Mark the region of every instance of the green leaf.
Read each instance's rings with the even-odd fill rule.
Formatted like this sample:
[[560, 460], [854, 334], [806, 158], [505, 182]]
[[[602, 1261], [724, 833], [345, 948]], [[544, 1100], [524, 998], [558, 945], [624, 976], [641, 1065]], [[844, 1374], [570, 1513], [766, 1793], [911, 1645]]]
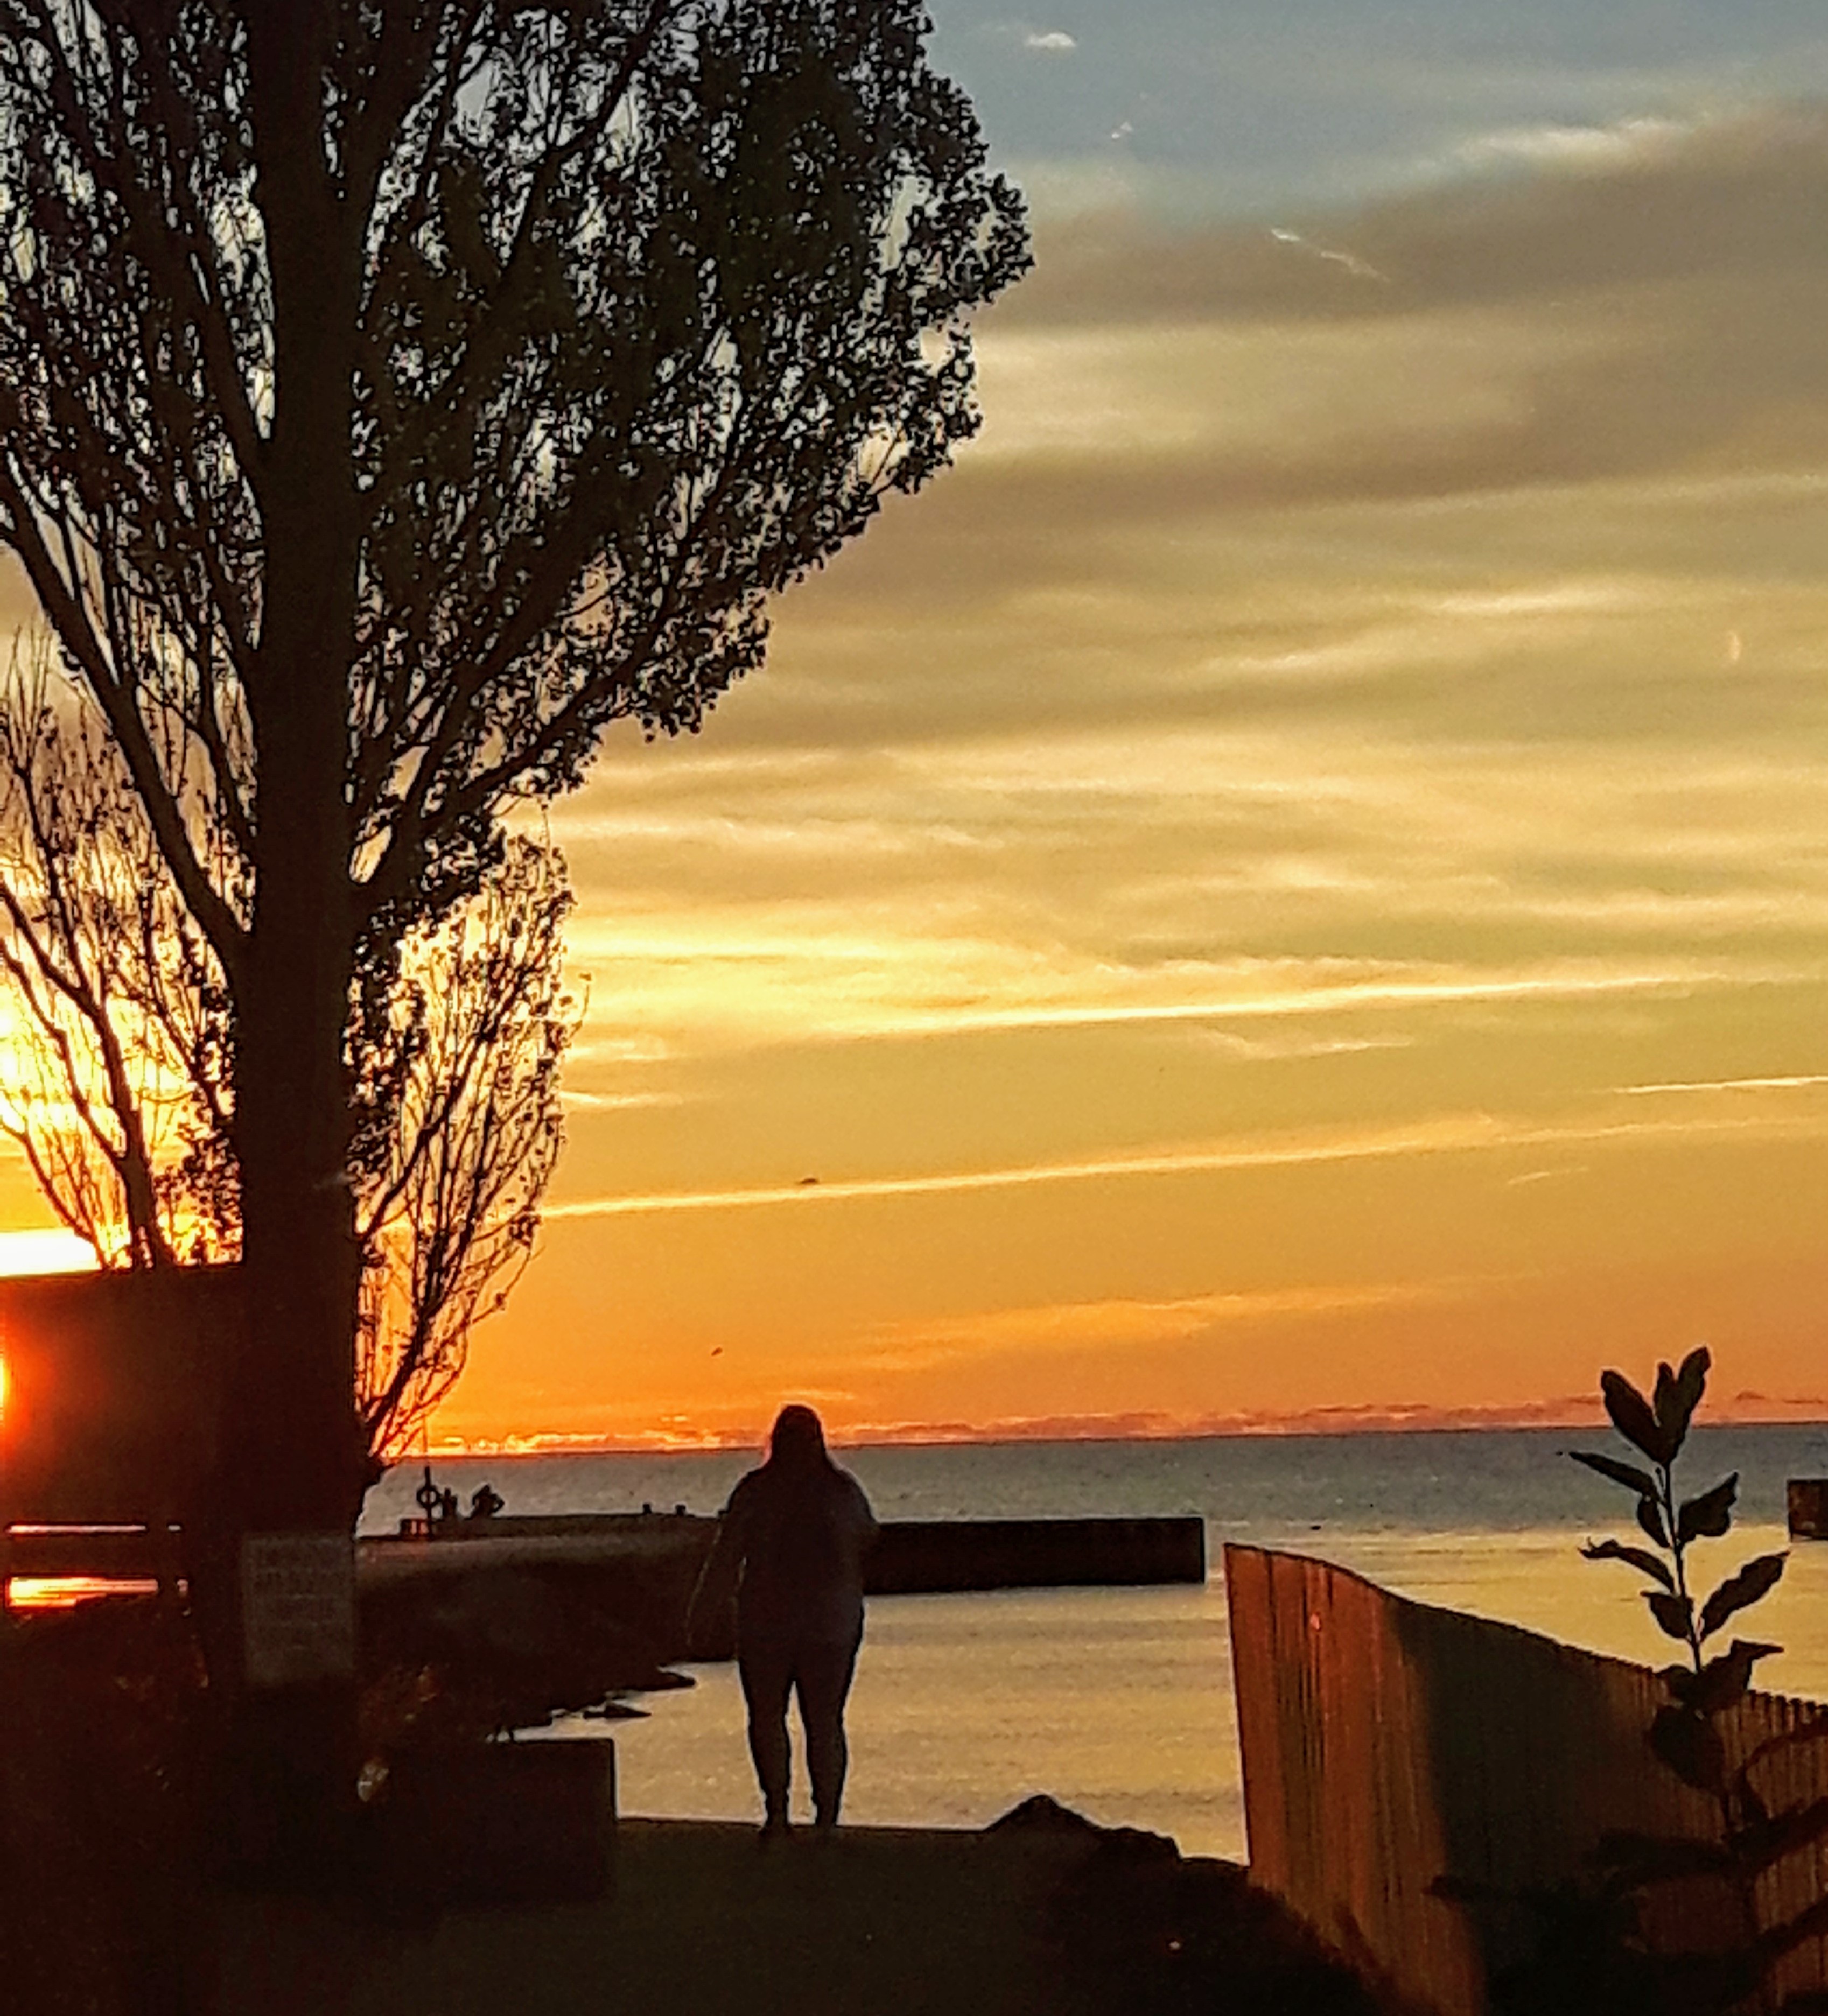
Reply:
[[1697, 1672], [1684, 1672], [1671, 1679], [1671, 1687], [1685, 1707], [1702, 1715], [1714, 1715], [1736, 1704], [1748, 1690], [1755, 1661], [1776, 1652], [1781, 1648], [1764, 1643], [1734, 1640], [1727, 1652], [1708, 1661]]
[[1678, 1445], [1704, 1394], [1711, 1355], [1705, 1346], [1698, 1346], [1686, 1355], [1677, 1375], [1676, 1402], [1682, 1427], [1678, 1437]]
[[1658, 1465], [1667, 1463], [1671, 1453], [1668, 1441], [1660, 1429], [1650, 1403], [1632, 1384], [1616, 1370], [1604, 1370], [1601, 1380], [1602, 1395], [1610, 1417], [1621, 1435]]
[[1725, 1781], [1725, 1750], [1718, 1733], [1706, 1718], [1684, 1708], [1665, 1707], [1657, 1712], [1648, 1737], [1653, 1751], [1686, 1783], [1703, 1791], [1718, 1793]]
[[1662, 1588], [1675, 1593], [1675, 1582], [1670, 1570], [1663, 1561], [1645, 1550], [1622, 1544], [1610, 1538], [1602, 1542], [1586, 1543], [1581, 1550], [1583, 1557], [1589, 1561], [1617, 1559], [1626, 1562], [1660, 1584]]
[[1691, 1600], [1675, 1594], [1653, 1591], [1646, 1593], [1646, 1600], [1660, 1627], [1670, 1636], [1688, 1643], [1693, 1612]]
[[1657, 1486], [1649, 1473], [1604, 1455], [1570, 1450], [1567, 1453], [1575, 1461], [1644, 1496], [1653, 1496]]
[[1680, 1450], [1695, 1409], [1704, 1391], [1710, 1359], [1705, 1346], [1692, 1352], [1683, 1361], [1680, 1373], [1672, 1373], [1668, 1364], [1659, 1364], [1653, 1409], [1656, 1425], [1668, 1449], [1670, 1460]]
[[1787, 1808], [1766, 1823], [1754, 1847], [1756, 1864], [1761, 1868], [1804, 1848], [1812, 1846], [1828, 1838], [1828, 1798], [1821, 1798], [1802, 1805]]
[[1726, 1534], [1731, 1525], [1731, 1509], [1736, 1499], [1739, 1473], [1736, 1472], [1705, 1494], [1682, 1503], [1678, 1514], [1678, 1539], [1683, 1544], [1700, 1537], [1719, 1537]]
[[1658, 1546], [1667, 1549], [1670, 1546], [1670, 1539], [1660, 1508], [1654, 1498], [1645, 1496], [1639, 1499], [1635, 1514], [1640, 1527]]
[[1621, 1830], [1603, 1834], [1593, 1852], [1595, 1861], [1602, 1867], [1628, 1877], [1634, 1888], [1689, 1877], [1712, 1875], [1731, 1870], [1732, 1852], [1722, 1843], [1678, 1837], [1659, 1836]]
[[1787, 1554], [1780, 1553], [1756, 1557], [1714, 1590], [1707, 1600], [1701, 1614], [1700, 1635], [1704, 1639], [1718, 1629], [1731, 1615], [1757, 1603], [1774, 1587], [1783, 1573]]

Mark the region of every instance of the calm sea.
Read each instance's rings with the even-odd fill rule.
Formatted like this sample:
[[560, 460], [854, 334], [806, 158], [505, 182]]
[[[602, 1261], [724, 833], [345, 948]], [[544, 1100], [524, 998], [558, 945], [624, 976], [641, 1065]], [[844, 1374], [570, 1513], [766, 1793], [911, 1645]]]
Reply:
[[[1242, 1856], [1245, 1845], [1220, 1549], [1227, 1539], [1296, 1549], [1343, 1564], [1401, 1593], [1528, 1626], [1602, 1651], [1660, 1665], [1668, 1653], [1623, 1566], [1582, 1562], [1576, 1550], [1583, 1537], [1632, 1532], [1628, 1498], [1566, 1458], [1570, 1446], [1622, 1449], [1605, 1433], [1534, 1430], [1343, 1436], [874, 1448], [842, 1452], [884, 1519], [1199, 1514], [1207, 1522], [1211, 1575], [1206, 1587], [1020, 1592], [873, 1599], [849, 1719], [853, 1762], [846, 1814], [858, 1822], [978, 1827], [1040, 1790], [1099, 1820], [1172, 1834], [1186, 1852]], [[705, 1666], [692, 1690], [644, 1700], [648, 1719], [615, 1725], [622, 1809], [629, 1813], [749, 1818], [755, 1809], [734, 1670]], [[439, 1463], [438, 1478], [465, 1496], [487, 1477], [517, 1512], [717, 1508], [752, 1456], [698, 1453], [499, 1458]], [[1747, 1555], [1782, 1546], [1786, 1478], [1828, 1475], [1828, 1425], [1696, 1430], [1683, 1469], [1692, 1491], [1740, 1471], [1741, 1519], [1730, 1537], [1700, 1550], [1704, 1583]], [[1757, 1618], [1757, 1633], [1787, 1648], [1760, 1669], [1763, 1686], [1828, 1698], [1828, 1544], [1804, 1543]], [[407, 1510], [420, 1474], [415, 1464], [392, 1473], [370, 1496], [366, 1529], [386, 1530]]]

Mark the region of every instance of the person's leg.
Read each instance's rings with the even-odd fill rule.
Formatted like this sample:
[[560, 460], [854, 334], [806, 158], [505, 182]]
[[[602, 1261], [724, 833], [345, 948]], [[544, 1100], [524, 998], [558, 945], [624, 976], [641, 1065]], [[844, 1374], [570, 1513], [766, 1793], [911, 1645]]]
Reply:
[[818, 1825], [835, 1827], [839, 1817], [848, 1762], [848, 1749], [842, 1719], [860, 1640], [854, 1637], [848, 1641], [812, 1643], [802, 1647], [796, 1665], [799, 1710], [805, 1733], [806, 1759]]
[[748, 1743], [764, 1804], [767, 1824], [784, 1827], [788, 1822], [791, 1755], [786, 1719], [793, 1668], [791, 1654], [784, 1646], [764, 1645], [743, 1647], [738, 1653], [739, 1672], [747, 1709]]

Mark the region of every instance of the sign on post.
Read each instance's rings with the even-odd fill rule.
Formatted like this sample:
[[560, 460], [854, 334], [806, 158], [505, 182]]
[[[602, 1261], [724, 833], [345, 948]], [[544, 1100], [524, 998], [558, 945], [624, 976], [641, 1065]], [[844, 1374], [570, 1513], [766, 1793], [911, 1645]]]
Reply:
[[240, 1558], [245, 1679], [254, 1688], [280, 1689], [350, 1679], [356, 1670], [356, 1631], [354, 1543], [351, 1535], [317, 1532], [265, 1532], [245, 1535]]

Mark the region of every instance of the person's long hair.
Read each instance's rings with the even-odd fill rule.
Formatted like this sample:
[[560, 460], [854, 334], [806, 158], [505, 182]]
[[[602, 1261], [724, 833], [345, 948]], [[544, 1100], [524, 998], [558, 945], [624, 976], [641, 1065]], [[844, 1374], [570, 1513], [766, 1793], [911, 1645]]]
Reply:
[[784, 1481], [819, 1478], [835, 1469], [826, 1445], [821, 1420], [812, 1407], [792, 1403], [781, 1409], [771, 1430], [767, 1467]]
[[742, 1587], [746, 1594], [753, 1586], [770, 1593], [769, 1601], [792, 1600], [790, 1592], [811, 1592], [829, 1587], [845, 1572], [845, 1506], [847, 1493], [846, 1475], [830, 1457], [819, 1416], [809, 1406], [795, 1404], [782, 1408], [770, 1432], [768, 1458], [755, 1477]]

